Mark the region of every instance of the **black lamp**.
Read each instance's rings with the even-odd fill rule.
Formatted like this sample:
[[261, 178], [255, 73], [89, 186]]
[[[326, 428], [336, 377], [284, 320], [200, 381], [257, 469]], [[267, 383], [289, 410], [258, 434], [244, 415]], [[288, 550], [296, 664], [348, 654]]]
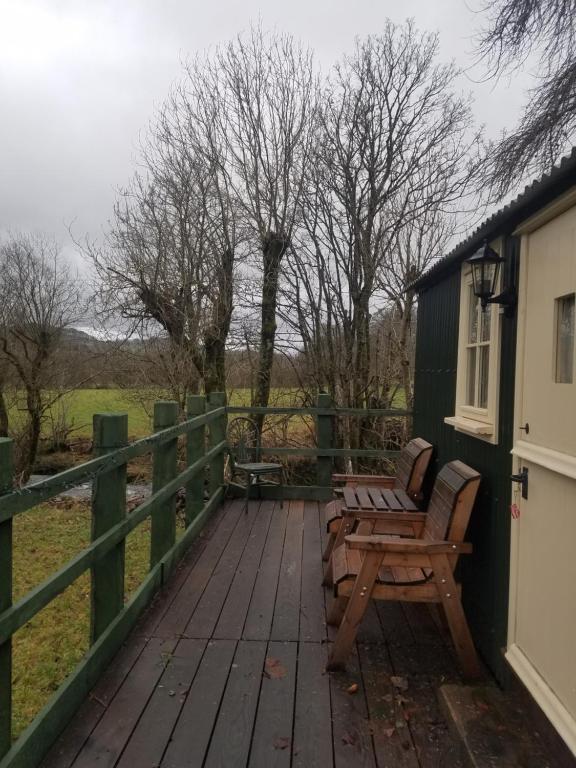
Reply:
[[485, 311], [488, 305], [493, 303], [505, 306], [505, 316], [513, 315], [516, 299], [516, 294], [513, 288], [507, 287], [499, 296], [494, 296], [498, 282], [498, 277], [501, 264], [505, 261], [500, 255], [486, 243], [466, 261], [471, 265], [472, 271], [473, 291], [475, 296], [480, 299], [482, 310]]

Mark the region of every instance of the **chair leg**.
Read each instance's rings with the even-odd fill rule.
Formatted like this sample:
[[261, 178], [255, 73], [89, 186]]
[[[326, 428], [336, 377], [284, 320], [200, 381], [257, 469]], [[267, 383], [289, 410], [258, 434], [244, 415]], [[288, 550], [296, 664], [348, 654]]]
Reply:
[[246, 486], [245, 505], [244, 512], [245, 516], [248, 513], [250, 493], [251, 487], [252, 476], [249, 474], [247, 474], [246, 481], [247, 485]]
[[353, 532], [355, 520], [354, 516], [346, 515], [342, 517], [337, 533], [336, 532], [335, 536], [323, 581], [324, 586], [333, 586], [333, 571], [332, 554], [336, 548], [344, 543], [345, 536]]
[[382, 558], [382, 553], [376, 552], [366, 552], [358, 575], [355, 581], [352, 593], [349, 599], [332, 648], [327, 667], [328, 670], [336, 670], [344, 667], [356, 638], [357, 631], [368, 605], [377, 576]]
[[450, 632], [464, 677], [468, 679], [477, 679], [482, 677], [482, 671], [463, 608], [457, 587], [447, 555], [430, 555], [431, 562], [434, 572], [434, 576]]

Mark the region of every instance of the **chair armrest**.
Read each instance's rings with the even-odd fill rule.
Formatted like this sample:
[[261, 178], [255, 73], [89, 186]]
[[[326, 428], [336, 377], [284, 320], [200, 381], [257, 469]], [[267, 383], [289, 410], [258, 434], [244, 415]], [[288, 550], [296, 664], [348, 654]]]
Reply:
[[451, 554], [467, 554], [472, 552], [472, 544], [464, 542], [458, 543], [454, 542], [417, 539], [403, 539], [378, 535], [363, 536], [352, 534], [345, 537], [346, 544], [349, 548], [373, 551], [403, 553]]
[[374, 487], [392, 488], [396, 480], [394, 476], [359, 474], [332, 474], [332, 484], [342, 483], [347, 486], [354, 487], [358, 485], [362, 485]]
[[359, 520], [385, 521], [407, 523], [415, 522], [424, 524], [426, 522], [427, 514], [422, 512], [402, 511], [397, 511], [371, 510], [365, 509], [353, 510], [344, 508], [340, 511], [344, 517], [352, 517]]

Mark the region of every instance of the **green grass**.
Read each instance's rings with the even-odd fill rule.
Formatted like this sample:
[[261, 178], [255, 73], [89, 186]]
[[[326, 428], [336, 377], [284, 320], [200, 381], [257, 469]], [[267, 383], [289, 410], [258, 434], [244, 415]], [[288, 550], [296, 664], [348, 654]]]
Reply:
[[[54, 419], [61, 411], [65, 412], [67, 420], [74, 428], [72, 436], [83, 438], [91, 437], [93, 414], [101, 412], [113, 412], [128, 413], [129, 423], [128, 429], [130, 437], [137, 438], [151, 434], [153, 402], [165, 396], [161, 391], [155, 393], [149, 390], [127, 390], [115, 388], [113, 389], [83, 389], [72, 392], [64, 396], [61, 402], [52, 409]], [[270, 406], [291, 406], [298, 403], [297, 390], [273, 388], [271, 392]], [[234, 389], [229, 394], [230, 405], [245, 406], [250, 405], [250, 391], [246, 389]], [[405, 408], [404, 390], [398, 389], [393, 404], [395, 408]], [[16, 409], [12, 409], [10, 415], [12, 423], [16, 424], [21, 415]], [[51, 433], [50, 418], [46, 418], [44, 425], [44, 435], [48, 437]]]
[[[13, 737], [17, 738], [79, 662], [88, 648], [90, 599], [90, 574], [86, 573], [15, 634], [13, 644]], [[42, 505], [14, 518], [14, 600], [18, 599], [55, 572], [88, 544], [90, 537], [90, 509], [88, 503], [65, 500], [56, 503]], [[135, 590], [148, 569], [149, 556], [150, 524], [149, 519], [136, 528], [127, 538], [125, 592], [127, 597]]]

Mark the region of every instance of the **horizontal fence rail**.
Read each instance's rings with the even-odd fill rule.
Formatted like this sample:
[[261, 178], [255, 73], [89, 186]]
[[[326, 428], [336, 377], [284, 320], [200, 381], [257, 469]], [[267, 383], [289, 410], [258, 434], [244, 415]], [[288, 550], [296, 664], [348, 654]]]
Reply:
[[[334, 408], [329, 395], [320, 393], [316, 407], [227, 407], [225, 393], [212, 393], [207, 399], [201, 395], [188, 398], [186, 420], [178, 424], [178, 404], [169, 401], [154, 404], [154, 434], [127, 445], [128, 423], [126, 414], [95, 414], [94, 419], [94, 459], [24, 488], [12, 489], [12, 440], [0, 437], [0, 768], [29, 768], [37, 765], [87, 695], [143, 611], [225, 496], [226, 425], [229, 414], [312, 417], [315, 423], [316, 447], [261, 446], [261, 453], [316, 458], [316, 486], [290, 486], [284, 490], [287, 498], [326, 500], [332, 497], [331, 479], [334, 457], [394, 458], [398, 451], [334, 447], [334, 419], [343, 416], [348, 418], [403, 417], [412, 415], [406, 410]], [[12, 636], [87, 571], [91, 571], [90, 647], [82, 662], [78, 665], [18, 740], [12, 744]], [[92, 483], [92, 542], [49, 577], [13, 604], [12, 576], [13, 568], [12, 526], [14, 517], [82, 483]], [[124, 602], [126, 536], [147, 519], [151, 519], [150, 567], [148, 573], [128, 602]], [[126, 508], [126, 470], [129, 460], [151, 453], [153, 458], [152, 494], [128, 514]], [[185, 528], [181, 538], [176, 540], [176, 494], [185, 488]], [[177, 445], [179, 437], [186, 438], [185, 468], [178, 472]], [[276, 498], [277, 488], [263, 485], [262, 498]]]

